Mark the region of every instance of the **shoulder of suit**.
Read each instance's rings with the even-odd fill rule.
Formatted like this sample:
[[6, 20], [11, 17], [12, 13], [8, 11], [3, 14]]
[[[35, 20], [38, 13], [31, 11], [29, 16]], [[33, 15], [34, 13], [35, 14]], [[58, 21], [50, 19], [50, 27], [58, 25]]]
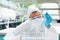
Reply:
[[30, 22], [30, 20], [26, 20], [25, 22], [21, 23], [21, 25], [25, 24], [29, 24]]

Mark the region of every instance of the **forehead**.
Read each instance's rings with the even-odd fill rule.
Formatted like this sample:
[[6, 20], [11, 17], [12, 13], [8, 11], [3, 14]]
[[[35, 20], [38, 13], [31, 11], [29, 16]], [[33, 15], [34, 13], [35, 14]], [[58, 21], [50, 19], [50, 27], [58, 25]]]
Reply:
[[32, 12], [32, 14], [40, 13], [39, 14], [41, 13], [37, 11], [36, 11]]
[[34, 13], [39, 12], [37, 11], [33, 11], [35, 12], [31, 12]]

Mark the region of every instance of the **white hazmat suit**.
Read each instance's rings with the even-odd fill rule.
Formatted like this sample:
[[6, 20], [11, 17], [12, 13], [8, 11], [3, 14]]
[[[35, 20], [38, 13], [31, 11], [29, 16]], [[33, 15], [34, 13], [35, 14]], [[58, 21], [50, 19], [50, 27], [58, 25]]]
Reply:
[[42, 23], [43, 22], [43, 18], [38, 18], [30, 20], [32, 19], [29, 19], [29, 15], [30, 16], [32, 12], [36, 11], [40, 12], [39, 9], [34, 6], [29, 6], [28, 10], [27, 14], [28, 12], [27, 18], [28, 16], [28, 20], [27, 20], [23, 23], [18, 26], [17, 27], [14, 31], [7, 33], [5, 37], [4, 36], [4, 40], [21, 40], [20, 36], [21, 38], [22, 36], [22, 40], [58, 40], [58, 35], [55, 30], [54, 28], [50, 27], [49, 29], [45, 27]]

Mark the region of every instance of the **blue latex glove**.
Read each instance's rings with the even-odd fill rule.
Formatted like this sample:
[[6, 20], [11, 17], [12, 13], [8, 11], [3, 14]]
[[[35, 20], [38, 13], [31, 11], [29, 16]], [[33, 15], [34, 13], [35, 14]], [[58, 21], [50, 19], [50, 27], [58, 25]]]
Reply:
[[45, 26], [48, 28], [50, 28], [50, 24], [52, 21], [52, 17], [47, 13], [49, 12], [46, 12], [45, 17]]

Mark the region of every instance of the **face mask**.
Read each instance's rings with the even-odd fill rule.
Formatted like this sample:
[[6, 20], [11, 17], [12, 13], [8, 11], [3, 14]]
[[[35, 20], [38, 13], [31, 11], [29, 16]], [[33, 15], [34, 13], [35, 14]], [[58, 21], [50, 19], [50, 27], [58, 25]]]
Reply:
[[40, 28], [43, 20], [43, 18], [37, 18], [32, 20], [31, 19], [30, 25], [31, 23], [30, 27], [31, 25], [31, 30], [34, 29], [39, 29], [39, 26]]

